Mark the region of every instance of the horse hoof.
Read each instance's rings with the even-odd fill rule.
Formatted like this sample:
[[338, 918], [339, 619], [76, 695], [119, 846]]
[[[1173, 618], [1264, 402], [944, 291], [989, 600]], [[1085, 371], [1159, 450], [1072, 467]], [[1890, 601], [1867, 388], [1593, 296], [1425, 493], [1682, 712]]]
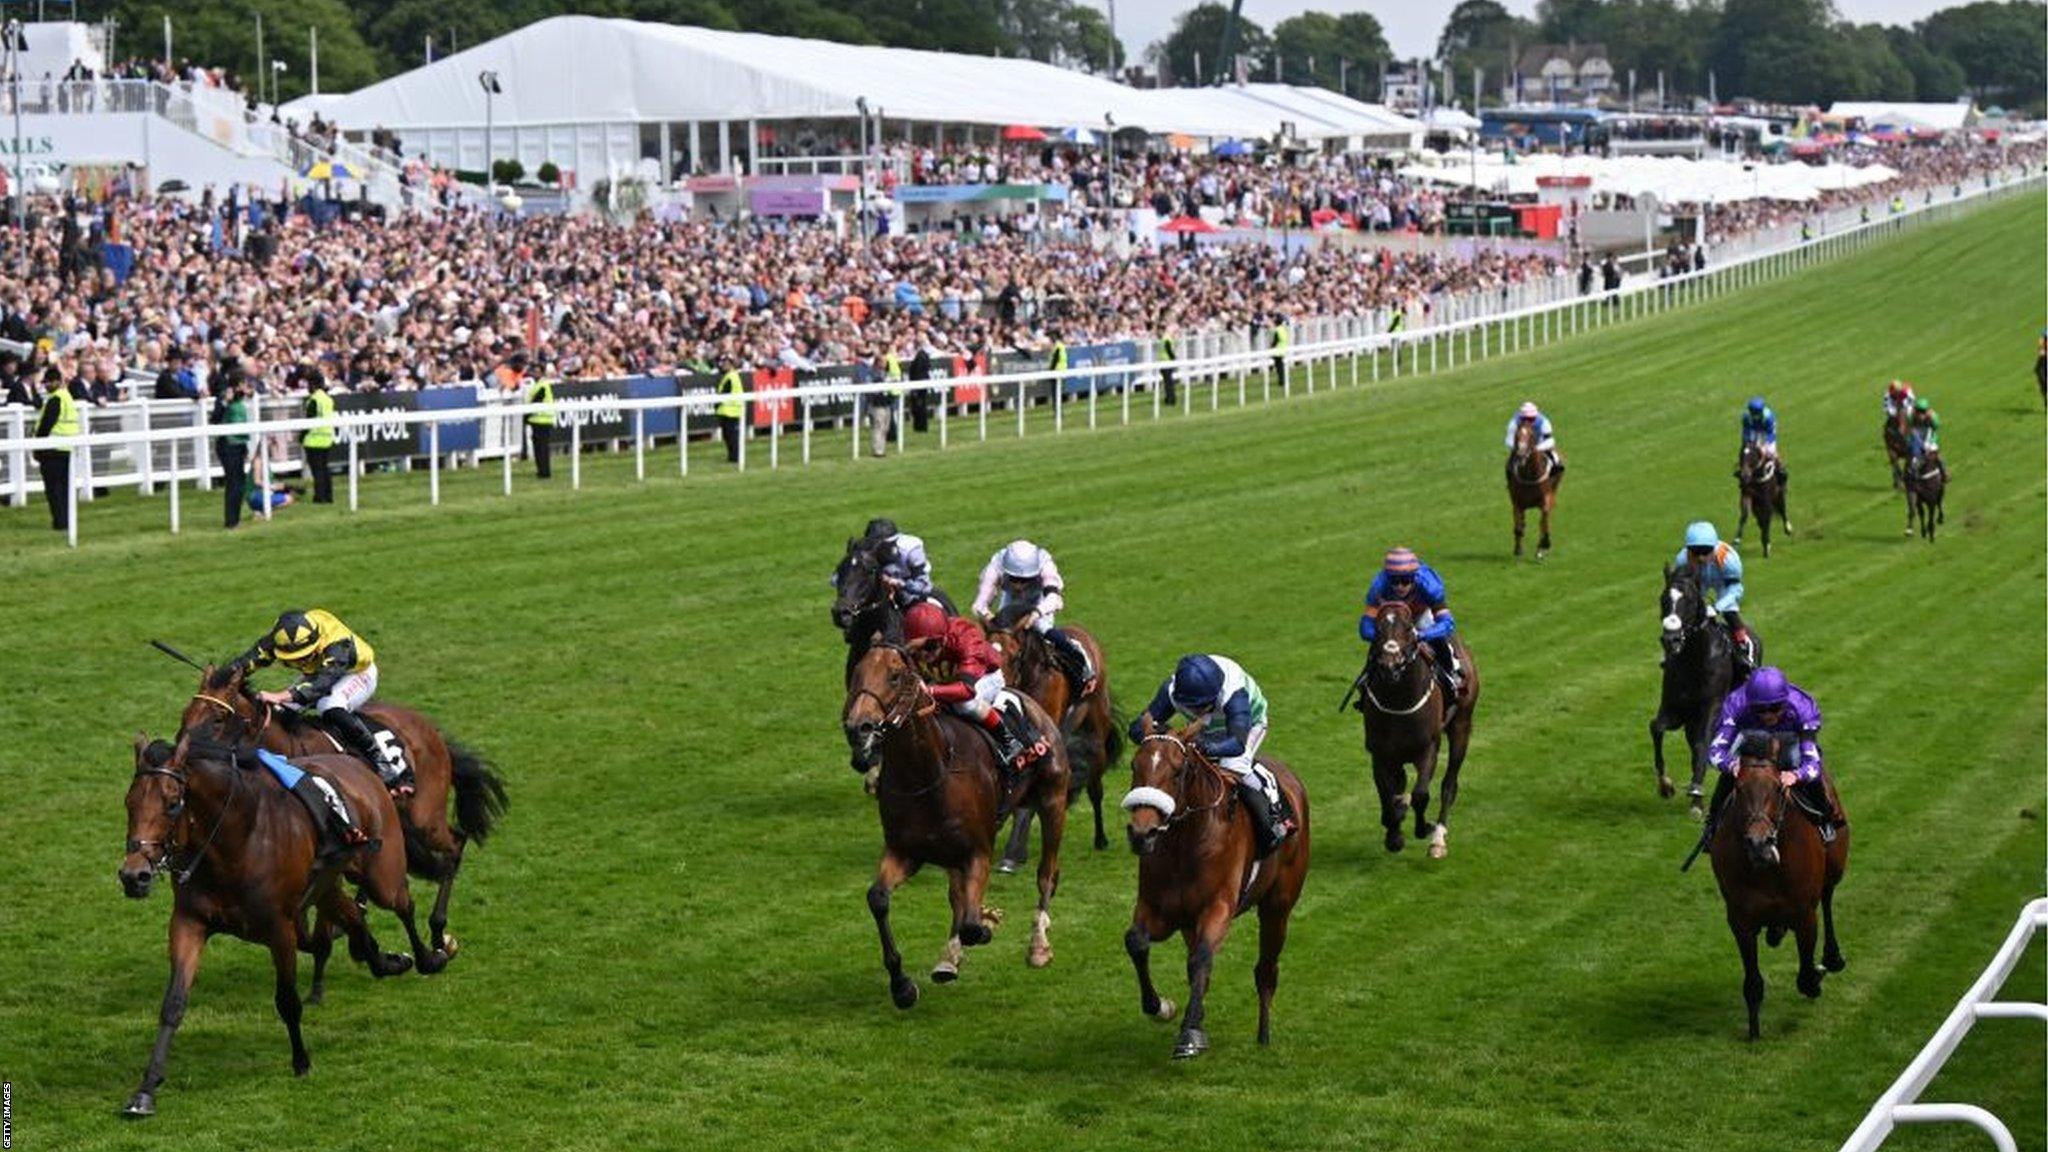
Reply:
[[457, 954], [460, 947], [459, 941], [452, 934], [444, 933], [442, 942], [437, 950], [443, 954], [447, 960], [452, 960]]
[[414, 964], [413, 958], [406, 953], [385, 953], [380, 963], [373, 970], [373, 974], [381, 978], [401, 975], [411, 970]]
[[1705, 813], [1703, 804], [1699, 798], [1694, 798], [1689, 806], [1688, 811], [1689, 818], [1696, 823], [1704, 821]]
[[295, 1058], [293, 1062], [293, 1074], [295, 1078], [302, 1078], [308, 1075], [310, 1070], [310, 1058]]
[[302, 1001], [304, 1005], [310, 1007], [318, 1006], [324, 1003], [324, 987], [315, 987], [308, 992]]
[[980, 910], [981, 919], [991, 929], [998, 927], [1004, 921], [1005, 915], [1002, 909], [984, 905]]
[[1029, 967], [1036, 969], [1041, 969], [1050, 965], [1053, 960], [1053, 949], [1048, 945], [1033, 945], [1026, 956]]
[[1667, 779], [1660, 779], [1658, 783], [1658, 789], [1660, 797], [1667, 800], [1673, 797], [1676, 793], [1675, 784]]
[[1405, 846], [1405, 839], [1399, 831], [1389, 831], [1385, 837], [1385, 848], [1390, 853], [1400, 853]]
[[1535, 555], [1534, 559], [1539, 563], [1547, 559], [1548, 552], [1544, 550], [1539, 550]]
[[1021, 864], [1006, 858], [998, 861], [995, 869], [998, 873], [1007, 875], [1016, 873], [1020, 870]]
[[1208, 1049], [1208, 1040], [1205, 1032], [1198, 1028], [1185, 1028], [1180, 1035], [1173, 1053], [1173, 1058], [1177, 1060], [1189, 1059], [1200, 1055]]
[[1818, 969], [1799, 973], [1796, 983], [1799, 993], [1809, 999], [1819, 999], [1822, 993], [1822, 972]]
[[1106, 850], [1109, 846], [1109, 841], [1105, 835], [1098, 833], [1095, 838], [1093, 846], [1095, 850], [1100, 851]]
[[447, 953], [440, 951], [433, 951], [421, 957], [416, 966], [417, 972], [424, 976], [428, 976], [437, 974], [446, 968], [450, 958]]
[[990, 942], [993, 936], [993, 932], [987, 925], [978, 923], [962, 924], [959, 935], [963, 945], [971, 947], [984, 945]]
[[1442, 859], [1446, 857], [1447, 853], [1447, 847], [1442, 842], [1433, 842], [1429, 845], [1428, 854], [1431, 859]]
[[915, 982], [907, 977], [901, 977], [892, 982], [891, 991], [892, 1000], [899, 1009], [907, 1010], [915, 1005], [919, 998], [919, 989]]
[[1846, 969], [1846, 958], [1837, 951], [1830, 951], [1823, 956], [1822, 964], [1826, 971], [1833, 973], [1838, 973]]
[[941, 962], [932, 968], [931, 977], [935, 983], [945, 984], [958, 980], [958, 966], [951, 962]]
[[137, 1092], [120, 1112], [123, 1117], [131, 1119], [143, 1119], [153, 1116], [156, 1111], [152, 1092]]
[[1177, 1012], [1177, 1007], [1172, 1000], [1161, 997], [1158, 1002], [1158, 1009], [1150, 1014], [1153, 1019], [1163, 1022], [1170, 1021], [1174, 1018]]

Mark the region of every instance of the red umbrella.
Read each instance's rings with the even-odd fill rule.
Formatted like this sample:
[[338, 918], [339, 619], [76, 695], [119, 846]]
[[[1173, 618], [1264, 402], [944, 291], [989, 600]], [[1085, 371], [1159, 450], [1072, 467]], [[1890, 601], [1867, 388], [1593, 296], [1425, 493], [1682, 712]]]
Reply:
[[1180, 234], [1199, 233], [1214, 233], [1220, 231], [1217, 227], [1198, 217], [1182, 216], [1171, 219], [1158, 229], [1163, 232]]
[[1042, 130], [1032, 126], [1019, 124], [1003, 127], [1001, 134], [1002, 139], [1012, 141], [1042, 141], [1048, 138]]
[[1314, 211], [1311, 215], [1311, 222], [1314, 227], [1324, 227], [1339, 218], [1339, 213], [1332, 209], [1325, 208]]

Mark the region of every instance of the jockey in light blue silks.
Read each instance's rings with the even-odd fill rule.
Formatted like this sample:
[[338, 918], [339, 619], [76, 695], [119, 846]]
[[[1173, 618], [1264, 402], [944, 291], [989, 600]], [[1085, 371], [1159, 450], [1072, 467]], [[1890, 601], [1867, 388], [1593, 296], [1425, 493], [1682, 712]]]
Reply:
[[1791, 683], [1778, 667], [1768, 666], [1759, 668], [1744, 685], [1727, 694], [1708, 754], [1709, 763], [1721, 773], [1710, 810], [1716, 812], [1732, 786], [1746, 738], [1775, 737], [1778, 741], [1778, 765], [1784, 785], [1798, 790], [1805, 807], [1818, 815], [1817, 821], [1824, 842], [1833, 842], [1836, 825], [1846, 822], [1831, 797], [1817, 736], [1822, 724], [1822, 715], [1812, 696]]
[[1689, 525], [1685, 532], [1684, 545], [1673, 561], [1673, 567], [1690, 569], [1700, 581], [1703, 596], [1708, 598], [1710, 609], [1727, 623], [1734, 641], [1739, 670], [1755, 667], [1756, 651], [1751, 634], [1740, 614], [1744, 591], [1742, 559], [1732, 546], [1721, 540], [1711, 522], [1699, 521]]
[[1511, 450], [1515, 448], [1518, 431], [1525, 424], [1534, 424], [1537, 439], [1536, 450], [1548, 458], [1551, 467], [1560, 477], [1565, 468], [1565, 463], [1557, 449], [1553, 424], [1534, 401], [1525, 401], [1508, 422], [1505, 435], [1505, 447]]
[[1364, 611], [1359, 620], [1359, 636], [1368, 644], [1375, 642], [1380, 606], [1390, 602], [1402, 602], [1410, 608], [1420, 638], [1430, 644], [1437, 656], [1437, 668], [1445, 680], [1449, 694], [1454, 698], [1460, 689], [1462, 670], [1453, 640], [1456, 624], [1447, 604], [1447, 590], [1443, 579], [1410, 549], [1396, 546], [1385, 554], [1382, 570], [1376, 574], [1367, 591]]
[[[1267, 703], [1257, 683], [1235, 661], [1219, 655], [1191, 654], [1179, 660], [1173, 673], [1130, 727], [1129, 736], [1135, 745], [1146, 739], [1144, 724], [1149, 717], [1155, 732], [1160, 732], [1176, 713], [1191, 718], [1204, 717], [1204, 728], [1194, 742], [1198, 751], [1236, 779], [1238, 793], [1253, 819], [1259, 857], [1277, 847], [1295, 827], [1294, 822], [1281, 819], [1281, 798], [1276, 778], [1255, 759], [1267, 731]], [[1134, 790], [1123, 802], [1126, 810], [1140, 804], [1158, 804], [1159, 797], [1143, 795], [1152, 789]], [[1170, 796], [1161, 810], [1173, 816]]]

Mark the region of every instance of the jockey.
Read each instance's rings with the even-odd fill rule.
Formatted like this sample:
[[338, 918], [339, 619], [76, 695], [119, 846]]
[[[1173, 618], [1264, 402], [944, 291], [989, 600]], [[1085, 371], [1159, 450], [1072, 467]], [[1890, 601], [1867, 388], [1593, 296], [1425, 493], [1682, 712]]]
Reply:
[[1930, 401], [1924, 396], [1915, 399], [1909, 425], [1909, 443], [1912, 457], [1916, 462], [1923, 457], [1931, 458], [1946, 479], [1945, 465], [1941, 461], [1938, 437], [1940, 422], [1938, 413], [1932, 409]]
[[1895, 379], [1887, 387], [1883, 405], [1887, 421], [1894, 419], [1902, 412], [1910, 412], [1914, 404], [1915, 394], [1913, 386], [1907, 382]]
[[1737, 663], [1744, 668], [1754, 668], [1756, 653], [1752, 636], [1739, 613], [1744, 590], [1742, 561], [1735, 549], [1719, 538], [1717, 530], [1710, 522], [1700, 521], [1687, 526], [1683, 545], [1672, 566], [1688, 568], [1699, 578], [1703, 595], [1712, 598], [1709, 610], [1725, 619], [1735, 643]]
[[953, 678], [927, 684], [935, 702], [947, 705], [955, 714], [978, 724], [994, 737], [1000, 758], [1010, 767], [1021, 769], [1047, 752], [1042, 743], [1030, 748], [1017, 728], [1022, 718], [1012, 719], [999, 698], [1006, 686], [998, 655], [988, 644], [979, 626], [966, 619], [948, 616], [935, 602], [921, 601], [910, 607], [904, 617], [904, 633], [917, 655], [921, 674], [935, 665], [949, 666]]
[[230, 666], [250, 672], [279, 662], [301, 674], [301, 679], [288, 690], [256, 693], [258, 700], [316, 715], [380, 774], [386, 787], [396, 796], [408, 796], [415, 790], [412, 770], [381, 745], [357, 712], [375, 692], [379, 677], [373, 648], [334, 616], [322, 609], [284, 611], [269, 631]]
[[1518, 430], [1526, 422], [1535, 426], [1537, 440], [1536, 449], [1546, 455], [1553, 470], [1561, 476], [1566, 465], [1557, 449], [1552, 423], [1535, 402], [1525, 401], [1506, 425], [1505, 446], [1511, 450], [1515, 447]]
[[1055, 615], [1064, 607], [1063, 580], [1051, 553], [1028, 540], [1017, 539], [993, 555], [983, 568], [972, 610], [976, 618], [989, 623], [1000, 610], [1016, 606], [1026, 610], [1020, 621], [1047, 640], [1064, 672], [1073, 685], [1077, 696], [1086, 694], [1094, 687], [1094, 674], [1084, 650], [1068, 635], [1054, 625]]
[[1177, 714], [1204, 719], [1203, 729], [1195, 742], [1197, 749], [1237, 780], [1237, 791], [1252, 818], [1258, 842], [1257, 855], [1263, 857], [1279, 846], [1296, 824], [1278, 819], [1282, 799], [1273, 773], [1256, 763], [1256, 754], [1267, 732], [1267, 703], [1258, 685], [1236, 662], [1224, 656], [1193, 654], [1180, 658], [1172, 676], [1162, 684], [1142, 715], [1131, 724], [1130, 737], [1135, 744], [1144, 740], [1144, 721], [1148, 716], [1156, 730]]
[[1781, 482], [1789, 478], [1788, 472], [1779, 456], [1778, 439], [1778, 422], [1774, 411], [1761, 396], [1752, 396], [1747, 403], [1741, 419], [1741, 445], [1746, 447], [1753, 443], [1758, 445], [1766, 457], [1776, 462]]
[[1709, 763], [1721, 772], [1711, 810], [1716, 810], [1732, 787], [1733, 776], [1739, 764], [1743, 736], [1756, 731], [1780, 737], [1779, 764], [1784, 785], [1797, 788], [1806, 807], [1823, 815], [1819, 827], [1824, 842], [1832, 842], [1843, 817], [1829, 798], [1822, 755], [1816, 740], [1823, 721], [1816, 702], [1808, 693], [1790, 683], [1780, 668], [1768, 666], [1758, 669], [1744, 685], [1731, 691], [1724, 700], [1718, 728], [1707, 752]]
[[1358, 628], [1361, 639], [1370, 645], [1376, 638], [1378, 612], [1383, 602], [1400, 601], [1410, 606], [1420, 638], [1430, 643], [1437, 656], [1437, 666], [1446, 683], [1446, 690], [1454, 697], [1460, 689], [1462, 672], [1453, 638], [1456, 623], [1446, 603], [1447, 589], [1441, 577], [1406, 547], [1395, 547], [1386, 552], [1382, 569], [1370, 583]]
[[864, 532], [864, 541], [871, 546], [882, 563], [881, 572], [884, 583], [892, 590], [899, 608], [907, 608], [933, 596], [931, 569], [922, 538], [899, 531], [894, 521], [886, 517], [869, 520]]

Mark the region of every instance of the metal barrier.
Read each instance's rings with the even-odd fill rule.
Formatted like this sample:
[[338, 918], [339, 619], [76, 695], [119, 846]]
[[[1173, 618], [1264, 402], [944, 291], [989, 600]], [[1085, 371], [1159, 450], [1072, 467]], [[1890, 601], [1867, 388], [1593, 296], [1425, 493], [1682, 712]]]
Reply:
[[[1587, 295], [1573, 294], [1569, 276], [1529, 282], [1495, 300], [1465, 298], [1437, 311], [1429, 323], [1408, 327], [1405, 314], [1389, 317], [1382, 332], [1377, 317], [1324, 322], [1316, 340], [1297, 340], [1283, 353], [1253, 347], [1250, 332], [1202, 333], [1185, 337], [1182, 357], [1170, 363], [1153, 359], [1153, 341], [1137, 341], [1145, 356], [1133, 363], [877, 383], [763, 388], [738, 395], [750, 407], [738, 463], [745, 470], [750, 440], [766, 439], [769, 468], [780, 468], [783, 439], [798, 438], [802, 463], [809, 463], [814, 431], [847, 424], [857, 459], [864, 407], [919, 391], [935, 394], [940, 448], [950, 443], [952, 412], [974, 423], [978, 439], [987, 439], [991, 412], [1013, 409], [1018, 436], [1027, 435], [1029, 409], [1051, 407], [1053, 433], [1064, 433], [1070, 410], [1082, 405], [1088, 428], [1098, 427], [1107, 402], [1117, 423], [1130, 423], [1136, 393], [1146, 394], [1154, 420], [1163, 412], [1163, 372], [1175, 370], [1181, 410], [1192, 411], [1204, 389], [1213, 411], [1234, 391], [1237, 406], [1249, 404], [1256, 376], [1259, 401], [1316, 389], [1319, 376], [1331, 388], [1436, 371], [1526, 349], [1740, 290], [1861, 249], [1920, 222], [1944, 220], [2002, 194], [2044, 186], [2043, 172], [2025, 173], [1877, 220], [1680, 275]], [[252, 436], [251, 466], [263, 481], [298, 467], [292, 438], [322, 421], [270, 417], [224, 429], [208, 425], [196, 402], [170, 401], [182, 418], [146, 403], [89, 410], [90, 431], [77, 437], [30, 438], [31, 413], [21, 408], [0, 409], [0, 489], [22, 506], [30, 500], [29, 462], [33, 451], [76, 449], [69, 501], [116, 483], [169, 488], [171, 531], [179, 530], [179, 484], [188, 477], [207, 487], [216, 471], [208, 458], [210, 440], [229, 434]], [[500, 458], [508, 496], [522, 420], [543, 407], [490, 400], [476, 407], [335, 415], [346, 457], [350, 509], [357, 507], [362, 441], [397, 428], [425, 428], [426, 449], [400, 462], [407, 469], [424, 459], [435, 504], [439, 504], [440, 468]], [[551, 410], [566, 418], [572, 487], [580, 487], [584, 422], [605, 416], [632, 421], [631, 439], [604, 438], [617, 447], [632, 443], [638, 477], [645, 477], [646, 412], [674, 412], [680, 442], [712, 431], [718, 396], [698, 391], [674, 396], [558, 401]], [[482, 431], [478, 446], [458, 454], [440, 451], [441, 425], [476, 422]], [[908, 448], [903, 420], [895, 423], [895, 450]], [[297, 399], [265, 398], [262, 405], [297, 409]], [[68, 538], [76, 544], [79, 519], [73, 511]], [[688, 474], [687, 450], [678, 452], [680, 473]], [[980, 399], [961, 403], [957, 393], [969, 389]], [[850, 399], [850, 414], [835, 412]]]
[[1900, 1123], [1969, 1123], [1987, 1134], [1999, 1152], [2016, 1152], [2016, 1141], [2007, 1126], [1989, 1111], [1971, 1104], [1921, 1104], [1917, 1100], [1979, 1019], [2031, 1019], [2048, 1025], [2048, 1003], [1999, 1001], [1994, 998], [2013, 971], [2035, 934], [2048, 931], [2048, 896], [2030, 901], [1992, 960], [1898, 1079], [1882, 1094], [1861, 1123], [1841, 1147], [1841, 1152], [1875, 1152]]

